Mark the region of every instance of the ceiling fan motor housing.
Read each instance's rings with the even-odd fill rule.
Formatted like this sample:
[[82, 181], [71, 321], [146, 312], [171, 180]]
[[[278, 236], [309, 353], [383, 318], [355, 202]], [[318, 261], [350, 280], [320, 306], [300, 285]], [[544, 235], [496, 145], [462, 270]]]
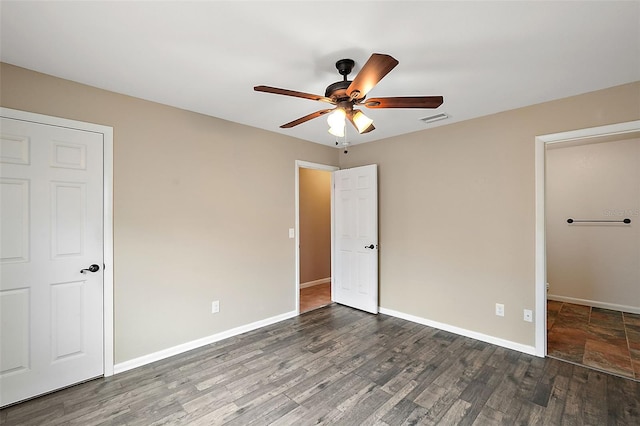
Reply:
[[350, 98], [346, 94], [346, 89], [351, 85], [351, 81], [346, 80], [344, 81], [340, 81], [330, 84], [326, 89], [325, 93], [325, 97], [331, 98], [337, 102], [345, 98]]
[[339, 74], [343, 76], [343, 80], [330, 84], [326, 89], [325, 93], [325, 97], [331, 98], [337, 101], [347, 98], [346, 90], [352, 82], [347, 79], [347, 75], [350, 74], [355, 64], [354, 60], [350, 59], [341, 59], [336, 62], [335, 66], [339, 73]]

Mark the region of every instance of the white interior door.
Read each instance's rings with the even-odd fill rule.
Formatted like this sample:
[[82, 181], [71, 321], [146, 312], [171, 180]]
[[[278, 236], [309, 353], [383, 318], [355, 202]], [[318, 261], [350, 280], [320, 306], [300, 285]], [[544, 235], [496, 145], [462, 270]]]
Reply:
[[335, 231], [334, 300], [338, 303], [376, 314], [378, 313], [378, 220], [377, 197], [377, 165], [368, 165], [334, 172]]
[[[0, 402], [3, 406], [85, 380], [103, 375], [103, 134], [12, 119], [2, 118], [0, 125]], [[80, 271], [94, 264], [100, 268], [97, 272]]]

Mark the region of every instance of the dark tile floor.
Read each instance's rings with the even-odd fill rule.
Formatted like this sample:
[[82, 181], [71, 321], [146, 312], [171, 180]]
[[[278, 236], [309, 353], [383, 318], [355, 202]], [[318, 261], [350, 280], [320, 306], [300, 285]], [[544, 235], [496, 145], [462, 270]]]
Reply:
[[640, 380], [640, 315], [550, 300], [547, 304], [547, 352], [549, 356], [605, 371], [614, 374]]
[[317, 285], [300, 289], [300, 313], [302, 313], [327, 305], [331, 303], [331, 282]]

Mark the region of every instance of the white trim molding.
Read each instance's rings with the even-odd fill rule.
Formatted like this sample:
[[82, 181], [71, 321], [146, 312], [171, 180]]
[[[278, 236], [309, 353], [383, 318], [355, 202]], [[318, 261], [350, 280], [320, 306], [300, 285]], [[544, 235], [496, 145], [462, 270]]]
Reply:
[[13, 119], [61, 127], [65, 127], [99, 134], [103, 136], [103, 250], [104, 269], [103, 274], [103, 352], [103, 373], [105, 377], [113, 375], [114, 359], [114, 301], [113, 294], [114, 290], [113, 219], [113, 127], [84, 122], [0, 107], [0, 116]]
[[519, 343], [503, 339], [477, 332], [446, 324], [393, 310], [379, 307], [379, 313], [388, 315], [416, 323], [452, 333], [506, 348], [531, 355], [536, 355], [536, 348], [532, 346]]
[[188, 342], [130, 360], [119, 363], [114, 366], [114, 375], [161, 360], [226, 339], [292, 318], [298, 315], [297, 311], [291, 311], [286, 313], [268, 318], [238, 327]]
[[331, 277], [326, 277], [328, 278], [324, 278], [306, 282], [304, 283], [300, 283], [300, 289], [319, 285], [332, 282], [331, 281]]
[[549, 294], [546, 299], [561, 302], [565, 302], [575, 304], [583, 305], [593, 307], [606, 309], [628, 313], [636, 314], [640, 314], [640, 307], [636, 307], [632, 306], [616, 304], [611, 303], [571, 297]]

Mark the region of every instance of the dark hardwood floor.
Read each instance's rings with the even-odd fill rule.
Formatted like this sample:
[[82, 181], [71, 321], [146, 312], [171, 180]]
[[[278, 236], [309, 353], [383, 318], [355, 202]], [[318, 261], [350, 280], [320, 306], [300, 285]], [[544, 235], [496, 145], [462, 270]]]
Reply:
[[405, 425], [423, 424], [460, 425], [640, 425], [640, 383], [553, 359], [542, 359], [381, 314], [375, 316], [334, 304], [279, 323], [108, 378], [91, 381], [2, 410], [0, 416], [1, 425], [214, 425], [302, 425], [319, 423], [345, 425]]

